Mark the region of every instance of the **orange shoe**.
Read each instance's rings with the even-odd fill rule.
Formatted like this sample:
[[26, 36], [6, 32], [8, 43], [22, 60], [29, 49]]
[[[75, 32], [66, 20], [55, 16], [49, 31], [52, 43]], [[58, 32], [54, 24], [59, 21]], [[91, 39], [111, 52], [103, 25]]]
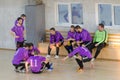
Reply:
[[79, 72], [83, 72], [83, 69], [80, 68], [76, 71]]

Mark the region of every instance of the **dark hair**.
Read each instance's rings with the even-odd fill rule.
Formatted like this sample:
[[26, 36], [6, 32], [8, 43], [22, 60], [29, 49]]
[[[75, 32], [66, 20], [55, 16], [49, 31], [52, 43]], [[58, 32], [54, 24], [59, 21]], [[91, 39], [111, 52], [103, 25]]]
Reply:
[[76, 29], [83, 29], [78, 25], [77, 24]]
[[55, 31], [55, 28], [53, 27], [49, 29]]
[[71, 28], [75, 28], [74, 25], [71, 25]]
[[20, 16], [19, 18], [18, 16], [17, 21], [22, 20], [23, 20]]
[[26, 15], [25, 14], [21, 14], [21, 17], [26, 17]]
[[30, 47], [33, 46], [33, 43], [29, 43]]
[[25, 47], [30, 47], [30, 44], [29, 43], [25, 43], [24, 46]]
[[99, 26], [102, 26], [100, 27], [104, 28], [104, 24], [100, 23]]

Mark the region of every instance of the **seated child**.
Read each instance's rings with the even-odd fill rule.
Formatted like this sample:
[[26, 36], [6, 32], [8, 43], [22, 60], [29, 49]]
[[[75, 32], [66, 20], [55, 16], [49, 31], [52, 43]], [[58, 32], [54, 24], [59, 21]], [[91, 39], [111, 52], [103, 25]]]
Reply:
[[25, 64], [26, 70], [27, 73], [29, 71], [28, 67], [30, 64], [30, 69], [32, 73], [37, 73], [35, 74], [43, 72], [43, 69], [44, 71], [46, 67], [49, 71], [52, 71], [53, 67], [52, 69], [52, 63], [50, 64], [48, 59], [44, 57], [39, 55], [35, 52], [34, 51], [34, 56], [29, 57], [29, 58], [26, 62]]

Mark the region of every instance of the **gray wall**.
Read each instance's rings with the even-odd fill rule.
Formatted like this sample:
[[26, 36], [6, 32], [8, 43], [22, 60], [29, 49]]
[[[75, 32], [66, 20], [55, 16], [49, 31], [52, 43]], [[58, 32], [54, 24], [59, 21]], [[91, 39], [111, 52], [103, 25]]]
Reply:
[[[25, 9], [25, 5], [32, 4], [34, 4], [34, 1], [32, 0], [0, 0], [0, 29], [1, 27], [0, 32], [0, 48], [7, 48], [14, 49], [15, 47], [14, 39], [10, 34], [9, 32], [11, 28], [12, 28], [14, 24], [13, 24], [15, 20], [20, 14], [24, 13]], [[69, 27], [68, 26], [60, 27], [62, 26], [57, 26], [55, 24], [55, 8], [56, 10], [55, 6], [56, 2], [79, 2], [83, 4], [84, 22], [85, 24], [82, 26], [91, 32], [94, 32], [97, 28], [96, 22], [95, 5], [97, 3], [105, 3], [120, 4], [120, 0], [43, 0], [45, 4], [45, 16], [46, 22], [45, 20], [46, 25], [46, 29], [49, 29], [51, 27], [56, 26], [56, 28], [58, 30], [69, 30]], [[110, 32], [108, 33], [119, 33], [120, 29], [120, 28], [115, 28], [114, 26], [106, 29]]]
[[24, 13], [24, 5], [25, 5], [29, 2], [26, 0], [0, 0], [0, 48], [4, 48], [15, 49], [15, 43], [14, 39], [10, 34], [10, 29], [14, 26], [14, 22], [19, 15], [23, 13]]

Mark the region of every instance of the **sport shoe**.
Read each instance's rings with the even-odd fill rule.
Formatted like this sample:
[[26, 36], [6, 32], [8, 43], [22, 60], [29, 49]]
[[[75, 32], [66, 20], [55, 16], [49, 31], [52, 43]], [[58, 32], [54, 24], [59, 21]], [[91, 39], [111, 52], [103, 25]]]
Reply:
[[60, 56], [56, 55], [55, 58], [58, 59], [59, 57]]
[[96, 59], [94, 58], [93, 57], [91, 61], [94, 61]]
[[82, 72], [84, 70], [80, 68], [76, 71], [78, 72]]
[[21, 73], [25, 73], [25, 70], [20, 70], [17, 72]]
[[50, 69], [53, 69], [53, 63], [50, 63]]
[[49, 69], [46, 71], [50, 71], [50, 72], [54, 69]]
[[77, 58], [77, 56], [75, 55], [72, 57]]
[[15, 72], [19, 72], [19, 70], [18, 69], [14, 69]]
[[52, 56], [48, 55], [47, 54], [46, 58], [50, 58]]

